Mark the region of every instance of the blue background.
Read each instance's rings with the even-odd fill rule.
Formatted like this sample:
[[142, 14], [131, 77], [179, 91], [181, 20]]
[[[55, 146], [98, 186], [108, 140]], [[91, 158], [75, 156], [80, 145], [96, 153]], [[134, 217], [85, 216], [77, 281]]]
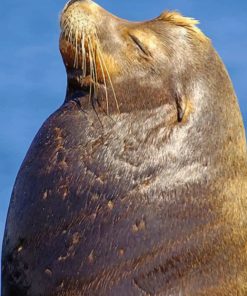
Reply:
[[[59, 15], [66, 1], [61, 0], [52, 1], [48, 0], [37, 1], [29, 0], [24, 1], [16, 0], [1, 0], [0, 15], [0, 246], [1, 244], [7, 211], [12, 189], [16, 175], [27, 150], [34, 136], [45, 119], [63, 102], [66, 88], [66, 74], [58, 48], [59, 30]], [[123, 1], [97, 0], [98, 3], [118, 16], [132, 20], [146, 20], [157, 16], [165, 9], [177, 10], [187, 16], [192, 16], [201, 21], [200, 27], [212, 40], [214, 45], [220, 54], [227, 67], [234, 84], [239, 100], [244, 119], [247, 127], [247, 85], [246, 81], [247, 75], [247, 1], [217, 0], [200, 1], [196, 0], [127, 0]]]

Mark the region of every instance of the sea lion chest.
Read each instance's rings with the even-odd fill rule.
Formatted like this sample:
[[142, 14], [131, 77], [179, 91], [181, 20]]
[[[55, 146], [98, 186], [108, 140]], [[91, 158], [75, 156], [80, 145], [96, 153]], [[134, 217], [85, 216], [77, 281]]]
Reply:
[[[207, 213], [211, 202], [187, 200], [188, 195], [176, 198], [181, 188], [162, 185], [163, 180], [170, 177], [169, 166], [165, 171], [165, 155], [162, 151], [162, 145], [151, 145], [157, 142], [158, 134], [154, 143], [151, 132], [160, 125], [159, 116], [147, 124], [148, 133], [139, 133], [140, 125], [136, 116], [123, 115], [118, 122], [108, 118], [108, 128], [104, 129], [101, 122], [95, 119], [96, 113], [79, 110], [75, 104], [70, 102], [59, 110], [47, 120], [34, 140], [19, 173], [14, 189], [9, 218], [19, 222], [10, 224], [8, 228], [7, 248], [12, 252], [12, 259], [17, 261], [20, 274], [26, 268], [21, 280], [24, 286], [31, 286], [32, 293], [46, 289], [62, 291], [65, 282], [69, 283], [81, 291], [89, 289], [91, 284], [103, 285], [99, 278], [112, 277], [112, 289], [121, 287], [126, 291], [133, 288], [127, 279], [131, 278], [145, 286], [145, 274], [164, 264], [171, 259], [171, 251], [177, 249], [177, 259], [186, 248], [186, 243], [178, 248], [179, 242], [185, 240], [200, 230], [201, 225], [212, 222], [215, 218], [214, 213]], [[174, 280], [181, 267], [180, 258], [172, 269]], [[160, 288], [162, 288], [164, 279], [172, 275], [160, 272]], [[184, 273], [188, 267], [184, 262], [182, 268]], [[155, 285], [158, 292], [157, 276], [155, 276]], [[153, 285], [149, 278], [149, 291]], [[191, 186], [191, 198], [194, 191]], [[205, 210], [205, 216], [200, 215]]]

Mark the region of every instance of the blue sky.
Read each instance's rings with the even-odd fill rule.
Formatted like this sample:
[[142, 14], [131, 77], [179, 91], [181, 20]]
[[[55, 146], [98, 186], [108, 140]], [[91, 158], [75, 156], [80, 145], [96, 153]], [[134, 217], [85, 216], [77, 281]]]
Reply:
[[[60, 0], [53, 1], [47, 0], [37, 1], [1, 0], [0, 21], [0, 150], [0, 245], [2, 239], [7, 210], [11, 192], [18, 169], [32, 140], [42, 123], [64, 100], [66, 85], [66, 75], [58, 47], [59, 29], [59, 14], [66, 1]], [[246, 51], [247, 45], [247, 0], [209, 0], [205, 1], [191, 0], [126, 0], [122, 1], [98, 0], [99, 4], [121, 17], [133, 20], [145, 20], [157, 16], [165, 9], [177, 10], [187, 16], [192, 16], [200, 20], [200, 27], [212, 40], [214, 45], [220, 54], [228, 69], [237, 93], [245, 122], [247, 127], [247, 55]]]

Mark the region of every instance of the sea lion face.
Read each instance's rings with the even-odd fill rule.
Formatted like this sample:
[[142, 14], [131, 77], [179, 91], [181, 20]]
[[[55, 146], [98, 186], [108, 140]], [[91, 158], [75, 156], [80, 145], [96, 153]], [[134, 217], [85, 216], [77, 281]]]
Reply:
[[85, 0], [83, 1], [70, 1], [65, 7], [61, 16], [61, 29], [60, 48], [68, 74], [68, 85], [70, 92], [74, 90], [82, 90], [89, 94], [91, 98], [96, 98], [107, 112], [124, 111], [157, 107], [166, 104], [175, 104], [175, 98], [179, 89], [178, 76], [183, 75], [190, 62], [190, 58], [184, 60], [185, 51], [189, 57], [190, 46], [185, 42], [189, 34], [196, 31], [193, 20], [187, 18], [187, 26], [191, 28], [190, 32], [181, 26], [177, 26], [171, 23], [186, 20], [178, 14], [165, 13], [152, 21], [142, 22], [129, 22], [111, 14], [92, 1]]

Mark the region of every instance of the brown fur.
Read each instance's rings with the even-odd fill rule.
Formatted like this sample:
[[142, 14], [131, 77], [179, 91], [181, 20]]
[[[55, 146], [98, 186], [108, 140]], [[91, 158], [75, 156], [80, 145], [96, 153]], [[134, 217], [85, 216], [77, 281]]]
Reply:
[[194, 19], [195, 18], [190, 18], [182, 16], [180, 13], [176, 12], [165, 11], [159, 18], [167, 22], [169, 22], [178, 26], [180, 26], [184, 27], [188, 30], [198, 38], [203, 41], [207, 41], [208, 38], [202, 32], [196, 25], [200, 24], [199, 23], [199, 21]]
[[8, 218], [3, 249], [3, 296], [15, 295], [22, 296], [50, 295], [55, 296], [104, 295], [217, 296], [247, 295], [247, 161], [245, 133], [236, 97], [226, 70], [208, 38], [196, 27], [197, 21], [182, 16], [175, 12], [166, 12], [156, 19], [146, 22], [133, 23], [115, 17], [90, 0], [69, 2], [61, 16], [61, 29], [60, 48], [68, 75], [68, 87], [65, 102], [44, 124], [32, 144], [18, 175], [14, 188]]

